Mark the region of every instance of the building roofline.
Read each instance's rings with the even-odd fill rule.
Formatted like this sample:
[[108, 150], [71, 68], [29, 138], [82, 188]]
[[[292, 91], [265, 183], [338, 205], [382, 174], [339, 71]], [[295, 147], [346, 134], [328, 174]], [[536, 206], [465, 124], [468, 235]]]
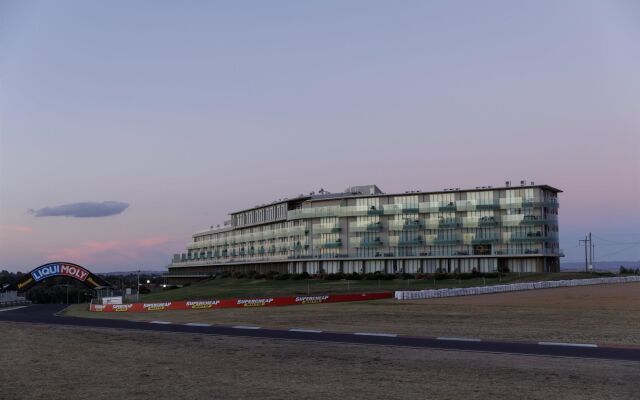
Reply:
[[343, 196], [330, 198], [311, 198], [307, 201], [319, 201], [340, 199], [347, 198], [357, 198], [380, 197], [405, 196], [412, 195], [438, 194], [466, 192], [488, 191], [501, 190], [517, 189], [530, 188], [542, 188], [557, 193], [561, 193], [564, 191], [548, 185], [543, 184], [539, 185], [518, 185], [494, 187], [473, 188], [465, 189], [450, 189], [438, 191], [418, 191], [395, 193], [375, 194], [371, 195], [367, 194], [352, 194], [344, 193]]
[[239, 211], [232, 212], [227, 215], [234, 215], [254, 210], [268, 207], [285, 203], [287, 204], [296, 201], [304, 201], [313, 197], [308, 195], [306, 196], [299, 196], [294, 198], [290, 198], [284, 199], [280, 201], [276, 201], [257, 206], [242, 209]]

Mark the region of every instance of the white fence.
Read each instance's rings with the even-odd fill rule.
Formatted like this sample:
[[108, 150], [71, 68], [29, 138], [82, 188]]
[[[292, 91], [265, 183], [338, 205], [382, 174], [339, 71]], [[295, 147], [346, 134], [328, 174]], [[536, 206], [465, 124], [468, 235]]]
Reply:
[[580, 286], [615, 283], [640, 282], [640, 276], [628, 276], [626, 277], [618, 277], [585, 279], [563, 280], [524, 283], [520, 283], [479, 287], [459, 288], [452, 288], [432, 290], [410, 291], [395, 291], [395, 297], [398, 300], [402, 300], [425, 299], [464, 296], [529, 290], [551, 288]]
[[25, 298], [21, 296], [17, 296], [17, 291], [9, 291], [0, 293], [0, 307], [4, 307], [16, 305], [28, 304], [28, 302]]

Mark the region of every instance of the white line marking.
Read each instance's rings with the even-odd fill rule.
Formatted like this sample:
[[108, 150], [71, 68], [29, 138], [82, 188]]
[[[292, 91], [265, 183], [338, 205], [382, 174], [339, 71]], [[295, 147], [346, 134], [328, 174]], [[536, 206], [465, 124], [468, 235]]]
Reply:
[[0, 307], [0, 312], [16, 310], [18, 309], [28, 307], [26, 306], [16, 306], [18, 307], [1, 308]]
[[260, 327], [254, 326], [245, 326], [239, 325], [237, 326], [232, 326], [232, 328], [239, 329], [251, 329], [255, 330], [257, 329], [261, 329]]
[[212, 326], [212, 324], [202, 323], [186, 323], [185, 325], [191, 326], [206, 327]]
[[583, 347], [587, 347], [594, 348], [599, 346], [596, 344], [571, 343], [551, 342], [538, 342], [538, 345], [557, 346], [562, 346]]
[[367, 336], [372, 336], [391, 337], [397, 337], [397, 334], [383, 333], [379, 333], [359, 332], [355, 332], [354, 335]]
[[162, 324], [166, 325], [171, 324], [171, 322], [163, 321], [152, 321], [149, 323], [158, 324]]
[[481, 342], [481, 339], [473, 338], [469, 338], [449, 337], [438, 337], [435, 339], [439, 340], [456, 341], [476, 342]]
[[293, 328], [295, 329], [289, 329], [289, 331], [294, 332], [311, 333], [320, 333], [324, 332], [320, 330], [306, 329], [297, 329]]

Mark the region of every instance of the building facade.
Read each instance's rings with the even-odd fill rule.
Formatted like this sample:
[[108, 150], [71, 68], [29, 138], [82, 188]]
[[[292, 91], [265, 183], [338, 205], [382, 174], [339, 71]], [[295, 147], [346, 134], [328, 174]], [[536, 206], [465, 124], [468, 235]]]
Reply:
[[196, 233], [184, 252], [174, 255], [167, 276], [170, 282], [182, 283], [208, 277], [218, 273], [240, 271], [303, 273], [382, 273], [489, 272], [508, 269], [513, 272], [559, 272], [559, 259], [563, 254], [559, 247], [558, 230], [558, 195], [562, 191], [547, 185], [536, 185], [522, 181], [520, 186], [480, 187], [470, 190], [451, 189], [435, 192], [412, 191], [399, 194], [384, 194], [376, 185], [356, 186], [337, 194], [322, 193], [281, 200], [270, 204], [234, 212], [224, 226]]

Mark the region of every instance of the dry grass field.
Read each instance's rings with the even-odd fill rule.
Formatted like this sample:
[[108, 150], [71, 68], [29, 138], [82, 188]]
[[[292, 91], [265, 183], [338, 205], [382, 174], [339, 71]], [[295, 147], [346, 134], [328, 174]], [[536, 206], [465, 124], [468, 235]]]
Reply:
[[501, 340], [538, 341], [553, 341], [622, 344], [640, 344], [640, 283], [629, 283], [541, 290], [454, 298], [413, 301], [382, 300], [378, 301], [284, 307], [156, 312], [131, 314], [93, 313], [86, 311], [86, 305], [73, 306], [66, 311], [66, 315], [85, 316], [100, 318], [122, 318], [136, 320], [161, 320], [181, 323], [194, 322], [224, 325], [254, 325], [271, 328], [301, 328], [348, 332], [361, 331], [382, 332], [422, 336], [459, 336]]
[[637, 378], [640, 374], [640, 363], [491, 354], [370, 346], [296, 342], [186, 334], [121, 331], [112, 329], [93, 329], [10, 323], [0, 323], [0, 383], [0, 400], [145, 399], [328, 399], [490, 399], [637, 399]]

